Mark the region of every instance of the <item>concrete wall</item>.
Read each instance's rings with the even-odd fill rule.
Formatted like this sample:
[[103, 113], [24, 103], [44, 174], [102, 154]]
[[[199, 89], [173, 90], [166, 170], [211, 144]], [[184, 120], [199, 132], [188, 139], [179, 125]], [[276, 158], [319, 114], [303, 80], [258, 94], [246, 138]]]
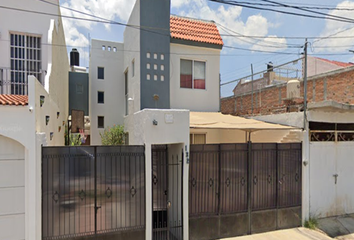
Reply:
[[[183, 224], [183, 239], [188, 240], [189, 227], [188, 222], [188, 187], [189, 165], [187, 164], [188, 160], [189, 144], [189, 111], [185, 110], [168, 110], [146, 109], [130, 115], [125, 118], [125, 129], [129, 134], [129, 141], [130, 145], [145, 145], [146, 189], [152, 189], [152, 172], [151, 145], [156, 144], [172, 144], [178, 148], [184, 147], [183, 182]], [[146, 191], [146, 219], [152, 219], [152, 198], [151, 191]], [[152, 221], [146, 221], [146, 239], [152, 239]], [[152, 124], [155, 119], [157, 121], [157, 125]]]
[[[125, 97], [124, 93], [125, 89], [124, 76], [124, 70], [123, 66], [124, 62], [124, 47], [122, 43], [111, 42], [98, 40], [92, 40], [91, 46], [90, 65], [89, 83], [90, 87], [90, 92], [89, 97], [90, 101], [89, 105], [90, 109], [91, 132], [90, 136], [92, 145], [101, 145], [101, 141], [100, 132], [103, 132], [104, 128], [98, 128], [97, 116], [104, 116], [104, 127], [111, 127], [115, 124], [120, 125], [124, 123], [125, 107]], [[97, 91], [104, 91], [104, 103], [102, 104], [97, 102]], [[97, 74], [97, 67], [104, 67], [104, 79], [98, 79]], [[105, 46], [106, 50], [102, 50], [102, 46]], [[108, 47], [111, 47], [111, 51], [108, 51]], [[116, 47], [116, 51], [112, 50]]]
[[[35, 14], [27, 12], [4, 9], [0, 9], [0, 22], [2, 23], [0, 26], [0, 50], [1, 54], [0, 61], [0, 68], [10, 69], [10, 33], [24, 33], [36, 36], [41, 36], [42, 44], [42, 69], [47, 71], [49, 61], [48, 56], [48, 52], [51, 51], [52, 46], [48, 45], [47, 46], [49, 34], [48, 30], [50, 29], [51, 19], [54, 19], [57, 24], [58, 17], [54, 16]], [[3, 1], [2, 6], [25, 10], [37, 11], [58, 15], [58, 7], [53, 5], [35, 0], [18, 0], [16, 1]], [[48, 0], [53, 3], [58, 4], [58, 1], [54, 0]], [[8, 80], [11, 74], [8, 70]], [[62, 47], [66, 51], [66, 47]]]
[[[220, 50], [208, 48], [191, 46], [171, 43], [171, 58], [170, 62], [171, 80], [170, 86], [171, 102], [171, 108], [176, 109], [188, 109], [192, 111], [204, 111], [206, 112], [219, 111], [219, 84], [220, 62]], [[180, 60], [182, 59], [204, 61], [206, 62], [206, 81], [205, 85], [206, 89], [192, 89], [180, 88]]]
[[[141, 81], [140, 83], [141, 75], [141, 71], [140, 48], [140, 30], [135, 28], [131, 28], [127, 27], [124, 32], [124, 63], [123, 72], [128, 71], [128, 97], [132, 99], [131, 104], [132, 106], [130, 114], [140, 111], [141, 107]], [[140, 25], [140, 0], [137, 0], [131, 14], [127, 24], [134, 25]], [[134, 77], [132, 74], [132, 62], [134, 60], [135, 66]]]

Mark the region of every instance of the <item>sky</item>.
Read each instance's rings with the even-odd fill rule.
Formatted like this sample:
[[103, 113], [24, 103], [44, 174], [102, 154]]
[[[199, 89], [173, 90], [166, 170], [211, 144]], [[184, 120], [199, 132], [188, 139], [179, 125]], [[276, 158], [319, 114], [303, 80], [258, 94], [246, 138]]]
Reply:
[[[251, 63], [255, 72], [266, 70], [266, 63], [271, 62], [275, 65], [279, 65], [300, 58], [305, 41], [305, 37], [309, 37], [308, 54], [332, 60], [347, 62], [354, 62], [354, 54], [348, 51], [354, 48], [354, 1], [326, 0], [275, 0], [276, 2], [304, 7], [313, 7], [308, 11], [316, 11], [327, 14], [327, 19], [308, 18], [303, 16], [296, 16], [275, 12], [218, 3], [206, 0], [171, 0], [171, 14], [206, 20], [211, 20], [215, 21], [223, 38], [224, 46], [221, 52], [220, 68], [221, 82], [226, 83], [233, 80], [239, 79], [251, 74]], [[90, 39], [98, 39], [121, 42], [123, 41], [124, 26], [107, 24], [63, 18], [63, 22], [68, 52], [74, 47], [80, 51], [82, 66], [89, 67], [89, 45]], [[135, 4], [135, 0], [60, 0], [61, 10], [61, 15], [86, 18], [90, 17], [68, 10], [67, 8], [73, 9], [114, 21], [126, 23]], [[256, 5], [260, 7], [289, 12], [320, 16], [325, 16], [289, 8], [282, 8]], [[236, 83], [222, 85], [222, 97], [230, 96]], [[248, 3], [269, 4], [268, 0], [247, 0]], [[341, 17], [345, 22], [336, 21], [329, 19], [328, 14]], [[243, 37], [239, 36], [260, 36], [263, 38]], [[313, 37], [321, 37], [321, 39], [313, 39]], [[351, 39], [346, 36], [353, 36]]]

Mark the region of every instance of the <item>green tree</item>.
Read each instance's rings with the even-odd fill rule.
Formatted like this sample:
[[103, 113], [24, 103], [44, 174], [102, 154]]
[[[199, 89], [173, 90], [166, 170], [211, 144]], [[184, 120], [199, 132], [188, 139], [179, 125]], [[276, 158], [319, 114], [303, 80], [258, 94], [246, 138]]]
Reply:
[[124, 126], [120, 125], [114, 125], [113, 127], [109, 127], [105, 129], [103, 133], [100, 133], [102, 145], [121, 145], [125, 144], [125, 137]]

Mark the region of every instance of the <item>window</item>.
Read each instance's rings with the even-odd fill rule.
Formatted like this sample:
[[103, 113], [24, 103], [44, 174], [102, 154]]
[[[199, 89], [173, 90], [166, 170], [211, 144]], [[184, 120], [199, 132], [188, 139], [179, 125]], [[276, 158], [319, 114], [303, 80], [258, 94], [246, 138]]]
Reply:
[[128, 115], [128, 70], [126, 70], [125, 75], [125, 115]]
[[97, 78], [100, 79], [104, 79], [104, 68], [102, 67], [98, 67], [97, 74], [98, 72], [98, 74]]
[[149, 60], [151, 56], [150, 52], [147, 52], [146, 58], [147, 57]]
[[104, 92], [100, 91], [98, 91], [97, 103], [102, 104], [104, 103]]
[[146, 79], [149, 80], [151, 79], [151, 75], [149, 74], [148, 73]]
[[154, 75], [154, 80], [157, 81], [158, 77], [157, 75]]
[[157, 55], [158, 54], [154, 53], [154, 59], [157, 59]]
[[350, 141], [354, 141], [354, 124], [350, 123], [337, 123], [317, 122], [309, 122], [310, 136], [310, 141], [315, 142], [337, 142]]
[[160, 57], [161, 60], [164, 60], [164, 54], [161, 54]]
[[106, 49], [105, 45], [102, 45], [102, 50], [105, 51]]
[[117, 48], [115, 47], [113, 47], [113, 52], [117, 52]]
[[161, 65], [160, 68], [161, 71], [164, 71], [164, 65]]
[[98, 123], [97, 127], [100, 128], [104, 128], [104, 116], [98, 116]]
[[135, 58], [132, 62], [132, 77], [134, 77], [135, 71]]
[[108, 51], [111, 51], [111, 46], [108, 46]]
[[151, 65], [150, 67], [150, 63], [147, 63], [146, 68], [149, 69], [150, 69]]
[[190, 134], [190, 144], [206, 144], [206, 134]]
[[27, 75], [33, 75], [43, 84], [42, 80], [41, 57], [41, 39], [42, 38], [23, 34], [11, 34], [10, 39], [10, 53], [11, 71], [10, 69], [11, 77], [11, 94], [26, 95], [28, 94], [27, 85]]
[[166, 80], [164, 78], [164, 75], [161, 75], [160, 80], [162, 81]]
[[157, 70], [158, 67], [157, 64], [154, 64], [154, 70]]
[[181, 59], [180, 64], [180, 87], [182, 88], [201, 89], [205, 89], [205, 62], [189, 60], [185, 60]]

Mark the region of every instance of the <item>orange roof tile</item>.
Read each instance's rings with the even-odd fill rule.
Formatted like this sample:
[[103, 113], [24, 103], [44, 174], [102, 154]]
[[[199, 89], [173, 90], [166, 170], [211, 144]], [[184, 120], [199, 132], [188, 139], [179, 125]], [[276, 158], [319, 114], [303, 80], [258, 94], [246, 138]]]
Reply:
[[23, 106], [28, 105], [28, 96], [24, 95], [14, 95], [0, 94], [0, 105], [12, 105], [19, 106], [19, 105]]
[[170, 16], [170, 27], [171, 37], [177, 39], [193, 41], [204, 43], [219, 45], [223, 46], [223, 41], [215, 23], [210, 21], [197, 20], [176, 16]]
[[354, 65], [353, 63], [348, 63], [336, 61], [334, 61], [322, 58], [316, 58], [318, 59], [332, 64], [336, 65], [340, 67], [349, 67]]

